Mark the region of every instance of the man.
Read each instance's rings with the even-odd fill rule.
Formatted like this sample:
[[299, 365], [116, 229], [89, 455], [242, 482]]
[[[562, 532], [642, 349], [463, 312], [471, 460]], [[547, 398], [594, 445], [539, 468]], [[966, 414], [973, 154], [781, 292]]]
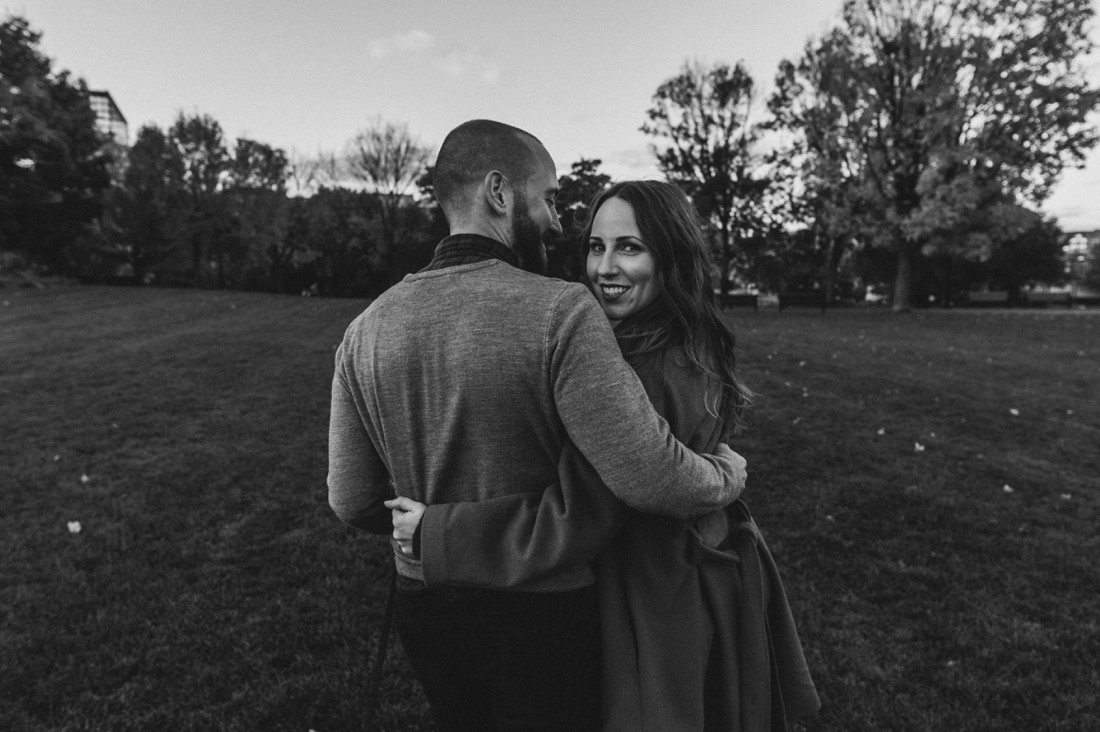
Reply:
[[[545, 264], [545, 243], [562, 231], [553, 205], [558, 186], [552, 157], [532, 134], [498, 122], [474, 119], [449, 133], [436, 159], [434, 191], [451, 228], [428, 267], [386, 291], [349, 326], [336, 358], [329, 443], [329, 502], [339, 517], [353, 526], [379, 534], [391, 534], [391, 514], [384, 502], [400, 495], [428, 504], [473, 501], [539, 490], [557, 481], [558, 459], [566, 445], [576, 446], [615, 496], [633, 507], [663, 514], [677, 511], [663, 496], [689, 496], [699, 514], [728, 503], [744, 487], [744, 460], [726, 448], [717, 456], [696, 456], [671, 437], [664, 421], [654, 411], [636, 375], [622, 359], [607, 319], [584, 286], [538, 276]], [[393, 542], [399, 582], [396, 626], [442, 730], [596, 730], [599, 725], [599, 638], [594, 576], [586, 563], [556, 569], [518, 591], [425, 586], [420, 561]]]

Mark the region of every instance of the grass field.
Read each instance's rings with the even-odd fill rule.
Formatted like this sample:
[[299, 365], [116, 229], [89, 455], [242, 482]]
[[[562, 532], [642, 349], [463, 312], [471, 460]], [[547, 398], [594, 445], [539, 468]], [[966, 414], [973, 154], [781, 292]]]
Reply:
[[[0, 288], [0, 730], [348, 730], [360, 727], [367, 667], [385, 600], [386, 545], [340, 525], [327, 507], [325, 491], [327, 411], [334, 345], [364, 302], [175, 290], [75, 287], [33, 291]], [[780, 565], [824, 706], [804, 730], [1100, 730], [1100, 571], [1100, 312], [922, 312], [900, 317], [881, 312], [734, 311], [745, 380], [762, 395], [754, 431], [735, 446], [750, 462], [748, 501]], [[391, 644], [381, 717], [385, 730], [431, 730], [423, 699], [396, 643]]]

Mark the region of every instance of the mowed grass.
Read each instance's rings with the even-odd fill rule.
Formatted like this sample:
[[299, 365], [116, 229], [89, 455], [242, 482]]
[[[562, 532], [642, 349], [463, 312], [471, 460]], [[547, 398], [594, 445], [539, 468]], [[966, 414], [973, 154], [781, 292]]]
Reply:
[[[333, 354], [345, 326], [367, 303], [197, 291], [76, 287], [34, 291], [0, 288], [0, 716], [3, 730], [349, 730], [361, 727], [368, 668], [385, 604], [388, 545], [340, 525], [325, 503], [326, 429]], [[1100, 313], [921, 312], [899, 317], [879, 311], [732, 311], [745, 379], [760, 395], [754, 430], [734, 445], [749, 461], [748, 501], [779, 563], [824, 706], [805, 730], [1100, 730], [1100, 635], [1097, 508], [1100, 501]], [[433, 725], [397, 640], [390, 647], [380, 715], [383, 730], [428, 730]]]

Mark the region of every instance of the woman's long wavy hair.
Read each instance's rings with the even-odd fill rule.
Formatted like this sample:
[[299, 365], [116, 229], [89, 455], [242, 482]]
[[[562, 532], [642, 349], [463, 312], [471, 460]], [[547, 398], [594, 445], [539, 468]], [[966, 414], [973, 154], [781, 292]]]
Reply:
[[[681, 346], [692, 366], [719, 381], [723, 388], [717, 404], [708, 404], [707, 409], [736, 433], [747, 428], [753, 393], [741, 383], [736, 371], [733, 335], [720, 318], [714, 294], [714, 267], [708, 240], [695, 209], [682, 191], [674, 185], [658, 181], [624, 181], [613, 185], [593, 198], [580, 240], [582, 263], [586, 260], [593, 222], [601, 206], [611, 198], [619, 198], [631, 206], [643, 241], [655, 259], [659, 295], [654, 303], [622, 321], [616, 330], [625, 358], [636, 360], [673, 346]], [[587, 267], [582, 264], [582, 276], [588, 287]]]

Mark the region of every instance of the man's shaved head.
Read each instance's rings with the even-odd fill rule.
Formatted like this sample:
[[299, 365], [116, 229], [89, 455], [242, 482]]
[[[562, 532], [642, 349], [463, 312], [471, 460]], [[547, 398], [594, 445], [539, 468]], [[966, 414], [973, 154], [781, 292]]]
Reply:
[[442, 144], [435, 163], [433, 183], [434, 194], [450, 222], [470, 205], [472, 192], [490, 171], [497, 170], [519, 188], [523, 187], [537, 165], [536, 150], [541, 144], [533, 135], [513, 126], [490, 120], [473, 120], [461, 124], [449, 133]]

